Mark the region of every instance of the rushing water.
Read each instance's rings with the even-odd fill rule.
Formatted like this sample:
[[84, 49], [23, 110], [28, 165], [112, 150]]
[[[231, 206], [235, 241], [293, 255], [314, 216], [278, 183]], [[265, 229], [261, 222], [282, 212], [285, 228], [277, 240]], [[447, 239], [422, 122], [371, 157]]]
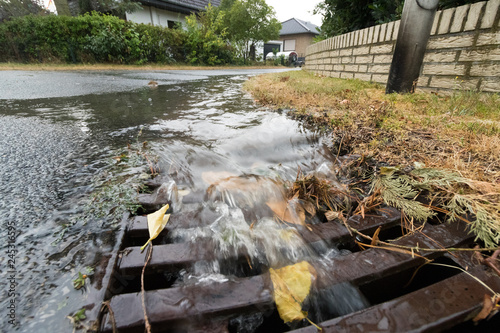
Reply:
[[[222, 174], [235, 176], [238, 181], [251, 181], [257, 179], [267, 192], [281, 195], [276, 180], [294, 178], [299, 167], [306, 172], [332, 164], [331, 158], [320, 134], [311, 131], [282, 113], [275, 112], [256, 106], [251, 98], [240, 89], [246, 75], [227, 75], [134, 90], [70, 97], [16, 100], [0, 100], [0, 219], [3, 223], [0, 238], [0, 259], [2, 275], [13, 276], [14, 285], [4, 278], [0, 281], [2, 322], [0, 331], [45, 332], [68, 332], [73, 328], [66, 316], [78, 309], [85, 303], [87, 292], [73, 289], [72, 281], [89, 266], [95, 266], [100, 256], [113, 248], [117, 222], [109, 216], [89, 218], [86, 208], [91, 193], [108, 180], [127, 182], [143, 173], [145, 168], [118, 169], [114, 158], [131, 143], [148, 141], [153, 153], [158, 156], [162, 174], [171, 178], [177, 187], [185, 192], [205, 192], [209, 186], [208, 178]], [[221, 215], [216, 224], [177, 233], [173, 237], [194, 239], [207, 236], [208, 231], [220, 236], [230, 226], [234, 245], [238, 243], [259, 258], [271, 265], [311, 256], [298, 238], [295, 252], [287, 252], [286, 258], [280, 257], [283, 252], [265, 237], [274, 226], [268, 217], [256, 215], [260, 220], [251, 237], [257, 237], [265, 250], [250, 247], [248, 224], [237, 225], [244, 220], [241, 200], [246, 201], [249, 195], [228, 191], [225, 200], [216, 200], [221, 191], [216, 188], [211, 203]], [[199, 271], [198, 280], [209, 275], [217, 280], [218, 269], [205, 267]], [[17, 327], [8, 324], [9, 304], [14, 298]], [[257, 212], [263, 203], [254, 198], [245, 207]], [[17, 241], [9, 246], [8, 237], [14, 233]], [[8, 291], [13, 289], [15, 297]]]

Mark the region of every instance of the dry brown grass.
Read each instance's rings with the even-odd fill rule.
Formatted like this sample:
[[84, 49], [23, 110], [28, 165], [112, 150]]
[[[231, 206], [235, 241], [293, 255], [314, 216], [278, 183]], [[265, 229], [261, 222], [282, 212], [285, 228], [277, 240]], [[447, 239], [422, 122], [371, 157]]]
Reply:
[[382, 86], [357, 80], [343, 80], [318, 76], [302, 71], [284, 73], [262, 75], [250, 79], [244, 87], [253, 94], [257, 102], [274, 107], [293, 109], [295, 116], [326, 128], [332, 132], [334, 145], [344, 153], [357, 154], [374, 157], [378, 161], [384, 164], [404, 166], [411, 165], [415, 162], [423, 163], [428, 167], [455, 170], [467, 178], [494, 183], [500, 183], [500, 95], [481, 93], [460, 90], [450, 95], [440, 95], [425, 93], [402, 95], [394, 94], [386, 95]]

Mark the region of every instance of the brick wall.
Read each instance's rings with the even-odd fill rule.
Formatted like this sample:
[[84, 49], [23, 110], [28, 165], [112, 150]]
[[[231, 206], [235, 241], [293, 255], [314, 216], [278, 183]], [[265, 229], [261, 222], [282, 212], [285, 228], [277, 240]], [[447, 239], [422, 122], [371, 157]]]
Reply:
[[[431, 32], [417, 88], [427, 90], [447, 90], [460, 88], [475, 89], [492, 92], [500, 92], [500, 31], [499, 27], [500, 13], [500, 0], [490, 0], [437, 12]], [[399, 27], [401, 21], [395, 21], [334, 37], [309, 46], [306, 52], [306, 69], [322, 75], [341, 78], [354, 78], [386, 84]]]

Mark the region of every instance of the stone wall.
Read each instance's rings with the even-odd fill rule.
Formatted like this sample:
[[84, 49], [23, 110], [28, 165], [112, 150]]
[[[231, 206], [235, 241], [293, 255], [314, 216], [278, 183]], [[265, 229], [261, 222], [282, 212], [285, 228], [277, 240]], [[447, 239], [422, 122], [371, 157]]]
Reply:
[[[437, 12], [431, 32], [417, 88], [427, 90], [474, 89], [491, 92], [500, 92], [500, 33], [499, 29], [500, 11], [500, 0], [490, 0]], [[395, 21], [334, 37], [309, 46], [306, 52], [306, 69], [322, 75], [341, 78], [354, 78], [386, 84], [399, 27], [401, 21]]]

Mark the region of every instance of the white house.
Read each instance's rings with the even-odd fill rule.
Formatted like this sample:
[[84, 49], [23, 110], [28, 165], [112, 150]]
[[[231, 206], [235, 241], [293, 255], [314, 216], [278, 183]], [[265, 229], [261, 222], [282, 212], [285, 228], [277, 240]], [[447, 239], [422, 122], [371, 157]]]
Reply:
[[162, 26], [172, 28], [177, 24], [185, 22], [185, 17], [194, 12], [198, 12], [204, 10], [206, 6], [210, 3], [214, 6], [220, 6], [220, 0], [143, 0], [139, 0], [143, 8], [132, 13], [126, 13], [126, 20], [138, 23], [150, 24], [156, 26]]

